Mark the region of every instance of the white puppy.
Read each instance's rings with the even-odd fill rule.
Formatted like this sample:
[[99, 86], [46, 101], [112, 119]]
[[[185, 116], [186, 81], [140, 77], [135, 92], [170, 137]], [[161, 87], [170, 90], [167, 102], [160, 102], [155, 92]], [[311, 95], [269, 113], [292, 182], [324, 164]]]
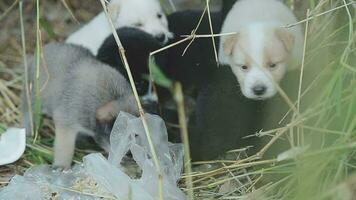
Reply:
[[294, 68], [299, 65], [301, 60], [303, 41], [302, 31], [300, 26], [294, 26], [290, 28], [285, 28], [286, 25], [297, 22], [296, 18], [290, 10], [282, 3], [276, 0], [238, 0], [228, 14], [224, 22], [221, 33], [236, 32], [238, 34], [222, 37], [219, 49], [219, 59], [222, 64], [230, 65], [232, 70], [238, 81], [243, 95], [249, 98], [259, 100], [265, 99], [274, 96], [278, 90], [276, 86], [283, 77], [286, 71]]
[[[172, 35], [168, 29], [168, 23], [165, 15], [163, 12], [158, 0], [111, 0], [108, 6], [115, 28], [119, 28], [125, 26], [138, 28], [156, 37], [161, 42], [165, 44]], [[103, 11], [80, 29], [69, 36], [65, 42], [79, 45], [88, 48], [95, 56], [103, 42], [112, 32], [104, 12]]]

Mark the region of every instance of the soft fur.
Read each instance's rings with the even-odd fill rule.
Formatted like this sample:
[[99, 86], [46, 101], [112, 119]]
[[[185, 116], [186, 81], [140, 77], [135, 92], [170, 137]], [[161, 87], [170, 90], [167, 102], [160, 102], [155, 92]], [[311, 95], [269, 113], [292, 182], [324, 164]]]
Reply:
[[[158, 0], [112, 0], [108, 6], [115, 28], [118, 28], [126, 26], [131, 27], [135, 27], [155, 36], [161, 43], [166, 43], [171, 35], [171, 34], [168, 30], [168, 26], [166, 17], [162, 10], [162, 9]], [[66, 42], [79, 45], [88, 48], [95, 56], [103, 42], [112, 32], [104, 12], [103, 11], [80, 29], [67, 38]]]
[[[252, 133], [260, 127], [262, 117], [261, 114], [263, 107], [262, 102], [251, 101], [240, 94], [238, 84], [230, 69], [226, 66], [218, 66], [215, 60], [211, 38], [196, 38], [184, 56], [181, 55], [189, 42], [185, 42], [158, 54], [158, 62], [169, 77], [182, 82], [186, 93], [192, 95], [196, 101], [196, 105], [194, 113], [190, 116], [189, 125], [189, 138], [192, 157], [193, 160], [202, 160], [213, 159], [230, 149], [238, 148], [244, 145], [255, 145], [255, 141], [242, 139], [243, 136]], [[181, 35], [189, 35], [196, 26], [203, 11], [182, 11], [171, 14], [168, 17], [169, 26], [175, 37], [170, 44], [182, 39]], [[222, 13], [211, 13], [214, 34], [219, 32], [223, 21]], [[205, 15], [199, 28], [196, 34], [210, 34], [210, 28], [207, 15]], [[170, 95], [164, 95], [163, 99], [169, 99]], [[178, 139], [171, 134], [171, 139], [176, 140]], [[217, 46], [220, 38], [216, 38]], [[162, 91], [160, 95], [162, 100]]]
[[[157, 55], [158, 61], [169, 77], [182, 82], [186, 92], [196, 98], [196, 108], [189, 121], [189, 138], [192, 160], [205, 160], [214, 159], [228, 150], [243, 147], [250, 145], [254, 146], [258, 146], [258, 140], [252, 139], [243, 139], [243, 137], [261, 129], [263, 116], [264, 102], [249, 100], [241, 94], [237, 80], [228, 66], [218, 66], [215, 60], [211, 38], [196, 38], [184, 56], [181, 55], [189, 42], [185, 42]], [[183, 11], [174, 13], [168, 16], [170, 31], [174, 32], [175, 38], [170, 42], [172, 43], [182, 39], [181, 35], [188, 34], [195, 28], [201, 15], [202, 11]], [[223, 13], [212, 13], [212, 22], [215, 34], [219, 32], [223, 21]], [[197, 32], [199, 34], [210, 34], [210, 29], [207, 16], [205, 16]], [[216, 38], [217, 46], [220, 38]], [[178, 138], [170, 136], [175, 140]]]
[[[149, 57], [149, 53], [162, 47], [159, 41], [155, 39], [152, 35], [140, 30], [136, 28], [119, 28], [117, 32], [123, 45], [125, 49], [125, 54], [128, 60], [130, 67], [130, 69], [136, 84], [135, 83], [139, 95], [144, 95], [147, 93], [149, 84], [148, 80], [144, 76], [149, 74], [149, 64], [148, 66]], [[117, 44], [113, 36], [109, 36], [109, 37], [105, 39], [98, 52], [97, 58], [101, 61], [108, 64], [121, 73], [128, 80], [127, 73], [125, 67], [122, 62], [118, 48]]]
[[259, 147], [260, 140], [257, 138], [244, 139], [244, 136], [252, 134], [262, 129], [263, 121], [265, 118], [264, 113], [265, 101], [254, 101], [243, 96], [239, 90], [239, 85], [231, 70], [228, 66], [221, 66], [211, 71], [211, 76], [208, 77], [209, 81], [199, 90], [197, 100], [195, 114], [189, 124], [189, 138], [192, 157], [195, 161], [215, 159], [229, 150], [236, 149], [249, 146], [253, 146], [254, 151]]
[[294, 26], [290, 28], [283, 28], [287, 25], [298, 21], [290, 10], [278, 0], [241, 0], [236, 2], [228, 14], [223, 24], [222, 33], [236, 32], [236, 35], [222, 36], [219, 48], [219, 59], [222, 64], [226, 64], [231, 66], [232, 71], [238, 80], [243, 94], [248, 98], [261, 100], [274, 96], [277, 92], [277, 86], [284, 76], [286, 71], [295, 68], [300, 63], [303, 43], [303, 38], [300, 26]]
[[[217, 64], [214, 59], [214, 52], [211, 38], [196, 38], [183, 56], [182, 54], [190, 41], [184, 42], [157, 54], [157, 58], [156, 60], [168, 77], [174, 80], [180, 81], [183, 85], [184, 90], [195, 97], [197, 89], [203, 84], [208, 81], [211, 72], [211, 68], [216, 68]], [[174, 43], [182, 39], [181, 35], [189, 35], [196, 26], [203, 11], [195, 11], [189, 10], [187, 11], [182, 11], [174, 13], [168, 16], [169, 30], [174, 34], [174, 38], [168, 42], [170, 44]], [[215, 33], [220, 32], [221, 25], [223, 20], [220, 11], [211, 13], [213, 28]], [[210, 34], [210, 28], [207, 14], [206, 13], [197, 31], [197, 34]], [[161, 91], [160, 98], [165, 101], [171, 94]]]
[[[98, 61], [85, 49], [78, 46], [67, 44], [49, 44], [44, 47], [44, 63], [41, 63], [41, 67], [39, 79], [40, 95], [42, 113], [54, 119], [55, 128], [54, 166], [68, 168], [71, 163], [74, 151], [76, 136], [80, 133], [92, 136], [106, 150], [109, 143], [107, 135], [103, 136], [96, 132], [101, 127], [110, 122], [118, 115], [119, 111], [125, 111], [137, 114], [138, 110], [133, 97], [131, 89], [128, 83], [120, 73], [109, 66]], [[22, 104], [23, 122], [27, 131], [31, 131], [31, 125], [29, 121], [29, 113], [26, 95], [22, 94]], [[29, 77], [30, 85], [35, 86], [35, 63], [33, 59], [29, 63]], [[33, 106], [35, 98], [34, 90], [32, 88], [31, 93], [31, 101]]]

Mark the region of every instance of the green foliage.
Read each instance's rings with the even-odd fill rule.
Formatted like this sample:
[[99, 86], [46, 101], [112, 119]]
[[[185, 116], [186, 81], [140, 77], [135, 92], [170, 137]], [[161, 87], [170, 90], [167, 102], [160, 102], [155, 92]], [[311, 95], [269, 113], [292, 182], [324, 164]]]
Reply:
[[170, 89], [171, 89], [173, 85], [173, 81], [168, 78], [160, 69], [155, 62], [153, 58], [150, 58], [149, 61], [150, 75], [151, 76], [147, 75], [144, 77], [148, 80], [150, 79], [158, 85], [165, 88]]
[[5, 124], [1, 123], [0, 124], [0, 135], [6, 131], [7, 127]]
[[44, 30], [49, 36], [51, 38], [55, 38], [56, 36], [56, 35], [52, 27], [45, 19], [41, 18], [40, 21], [40, 28]]

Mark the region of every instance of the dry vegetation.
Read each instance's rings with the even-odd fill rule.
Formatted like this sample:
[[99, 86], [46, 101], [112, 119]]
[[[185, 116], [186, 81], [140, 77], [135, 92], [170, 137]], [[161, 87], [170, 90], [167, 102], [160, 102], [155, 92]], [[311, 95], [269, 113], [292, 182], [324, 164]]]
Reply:
[[[21, 64], [23, 60], [21, 38], [20, 15], [18, 1], [9, 1], [0, 1], [0, 10], [2, 11], [0, 17], [0, 106], [0, 127], [4, 128], [12, 126], [16, 127], [20, 126], [19, 98], [22, 86], [23, 74], [24, 70]], [[62, 41], [66, 36], [77, 28], [78, 24], [68, 11], [62, 1], [47, 1], [40, 5], [42, 43], [44, 44], [50, 41]], [[51, 155], [50, 144], [53, 139], [52, 131], [48, 131], [52, 126], [48, 122], [48, 127], [44, 128], [43, 134], [46, 141], [42, 141], [36, 144], [29, 144], [29, 149], [33, 150], [28, 151], [22, 160], [12, 165], [0, 168], [0, 184], [6, 182], [16, 173], [20, 174], [27, 168], [35, 164], [50, 162]], [[35, 27], [36, 21], [36, 7], [35, 1], [26, 1], [23, 6], [23, 12], [27, 54], [33, 54], [35, 49], [36, 33]], [[74, 13], [77, 20], [83, 22], [87, 21], [97, 14], [101, 9], [100, 3], [94, 0], [89, 3], [83, 4], [79, 1], [70, 1], [69, 5]]]
[[[266, 146], [254, 156], [247, 157], [244, 149], [233, 151], [229, 153], [235, 159], [210, 161], [198, 166], [194, 165], [193, 180], [193, 188], [186, 189], [182, 181], [183, 190], [194, 190], [197, 199], [333, 199], [351, 200], [355, 199], [356, 187], [355, 175], [356, 161], [355, 153], [356, 147], [356, 83], [355, 8], [350, 5], [346, 7], [351, 1], [342, 0], [336, 1], [326, 0], [312, 1], [289, 0], [288, 3], [295, 5], [301, 19], [306, 18], [303, 7], [310, 8], [310, 19], [300, 22], [306, 29], [306, 47], [304, 64], [300, 73], [301, 80], [295, 91], [297, 98], [293, 100], [294, 109], [288, 113], [290, 121], [273, 130], [262, 130], [257, 136], [269, 138]], [[18, 109], [20, 92], [23, 78], [23, 68], [19, 65], [22, 61], [22, 52], [19, 11], [17, 1], [0, 1], [0, 80], [0, 129], [12, 126], [19, 126], [20, 114]], [[61, 0], [47, 0], [40, 3], [42, 44], [52, 40], [61, 41], [78, 26]], [[45, 122], [45, 127], [42, 131], [36, 143], [29, 141], [27, 150], [22, 159], [11, 165], [0, 167], [0, 186], [5, 185], [14, 174], [20, 174], [30, 166], [51, 162], [52, 157], [51, 144], [53, 139], [51, 122]], [[36, 13], [35, 1], [26, 1], [23, 6], [26, 37], [26, 52], [31, 55], [35, 49], [36, 35], [35, 31]], [[71, 0], [69, 6], [77, 20], [84, 23], [102, 9], [99, 1], [91, 0], [84, 4], [78, 0]], [[277, 154], [266, 158], [265, 154], [271, 148], [278, 149], [274, 152], [284, 152], [285, 159], [277, 158]], [[86, 151], [78, 149], [76, 153], [76, 160], [79, 161]], [[287, 144], [289, 148], [281, 148], [273, 143], [279, 140]], [[188, 176], [183, 174], [182, 180]]]

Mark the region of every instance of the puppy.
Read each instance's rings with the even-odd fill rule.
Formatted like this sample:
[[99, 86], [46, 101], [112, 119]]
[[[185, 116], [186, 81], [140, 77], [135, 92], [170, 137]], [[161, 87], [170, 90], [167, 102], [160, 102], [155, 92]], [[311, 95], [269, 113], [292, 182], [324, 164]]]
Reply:
[[[140, 96], [146, 95], [149, 89], [149, 84], [148, 80], [144, 76], [149, 74], [149, 53], [162, 47], [160, 43], [154, 36], [136, 28], [125, 27], [116, 30], [125, 49], [125, 54], [127, 58], [135, 83], [138, 92]], [[120, 72], [128, 81], [128, 76], [124, 65], [122, 62], [118, 48], [113, 35], [107, 37], [100, 47], [98, 52], [97, 59], [109, 65]]]
[[219, 47], [219, 59], [221, 63], [230, 66], [239, 83], [242, 92], [244, 96], [251, 99], [260, 100], [266, 99], [274, 96], [277, 92], [277, 85], [284, 76], [286, 71], [297, 67], [301, 60], [303, 42], [303, 38], [300, 26], [294, 26], [290, 28], [285, 28], [286, 25], [293, 23], [297, 21], [294, 15], [287, 7], [277, 0], [241, 0], [236, 2], [228, 14], [223, 24], [221, 32], [223, 33], [236, 32], [237, 34], [222, 37]]
[[[224, 65], [218, 67], [214, 57], [214, 53], [211, 38], [196, 38], [183, 57], [182, 54], [184, 50], [189, 42], [182, 43], [159, 54], [157, 60], [169, 77], [182, 82], [187, 94], [189, 94], [196, 98], [196, 105], [188, 123], [189, 133], [189, 140], [191, 152], [191, 156], [194, 161], [207, 160], [214, 159], [229, 150], [252, 145], [257, 147], [260, 141], [255, 139], [243, 139], [244, 136], [254, 133], [262, 128], [263, 115], [265, 101], [254, 101], [243, 96], [239, 90], [237, 81], [232, 72], [230, 67]], [[180, 35], [189, 34], [195, 28], [203, 11], [182, 11], [171, 14], [168, 17], [169, 26], [175, 37], [171, 42], [175, 42], [181, 39]], [[220, 12], [211, 13], [214, 34], [220, 32], [223, 21], [223, 17], [224, 13]], [[196, 34], [210, 34], [210, 25], [206, 15], [202, 21]], [[216, 38], [217, 46], [220, 38]]]
[[252, 134], [262, 129], [265, 117], [266, 101], [256, 101], [245, 97], [238, 89], [238, 83], [229, 66], [224, 66], [215, 67], [209, 77], [209, 82], [205, 82], [198, 91], [196, 106], [194, 114], [189, 122], [189, 141], [191, 152], [191, 158], [195, 161], [210, 160], [215, 159], [219, 156], [230, 150], [251, 146], [255, 147], [247, 153], [252, 153], [259, 149], [261, 142], [260, 138], [254, 137], [246, 139], [245, 136]]
[[[166, 17], [162, 10], [162, 9], [158, 0], [111, 0], [108, 7], [112, 14], [111, 18], [112, 18], [115, 28], [118, 28], [126, 26], [131, 27], [135, 27], [153, 35], [155, 37], [164, 45], [172, 35], [168, 30], [168, 25]], [[87, 48], [96, 56], [101, 45], [106, 38], [111, 35], [111, 29], [108, 23], [104, 12], [102, 12], [98, 15], [87, 24], [67, 38], [66, 42], [69, 43], [80, 45]]]
[[[199, 87], [204, 81], [209, 81], [208, 77], [210, 74], [211, 68], [216, 68], [217, 66], [214, 56], [214, 52], [211, 38], [196, 38], [185, 53], [183, 56], [183, 53], [190, 41], [183, 42], [158, 54], [157, 57], [157, 61], [169, 78], [179, 81], [183, 84], [184, 88], [188, 88]], [[203, 12], [201, 11], [186, 10], [188, 11], [181, 11], [173, 13], [168, 16], [169, 29], [174, 35], [174, 37], [168, 43], [174, 43], [182, 39], [182, 35], [189, 35], [196, 27]], [[219, 33], [220, 31], [223, 20], [221, 12], [212, 12], [211, 16], [214, 33]], [[196, 34], [211, 34], [209, 22], [207, 14], [205, 14], [199, 27], [197, 30]]]
[[[131, 89], [125, 78], [117, 71], [99, 61], [89, 52], [85, 49], [79, 46], [67, 44], [49, 44], [44, 47], [44, 61], [41, 65], [39, 80], [40, 94], [42, 113], [54, 119], [55, 129], [54, 160], [53, 166], [57, 167], [66, 168], [71, 164], [75, 146], [75, 141], [79, 133], [91, 136], [105, 149], [108, 149], [109, 140], [108, 136], [101, 136], [96, 130], [106, 124], [110, 124], [120, 111], [126, 111], [134, 114], [138, 114], [138, 109], [135, 103]], [[22, 94], [22, 104], [23, 122], [26, 130], [30, 130], [31, 125], [28, 118], [29, 114], [27, 98]], [[29, 67], [29, 77], [30, 85], [34, 86], [36, 81], [35, 62], [31, 61]], [[33, 105], [35, 98], [34, 90], [31, 90], [31, 102]]]
[[[190, 41], [186, 41], [164, 51], [156, 54], [156, 61], [162, 70], [170, 79], [181, 82], [183, 86], [185, 96], [184, 100], [186, 106], [190, 105], [186, 110], [187, 119], [189, 119], [195, 108], [195, 101], [199, 88], [204, 85], [205, 82], [209, 82], [212, 69], [217, 67], [214, 54], [211, 38], [196, 38], [185, 53], [186, 54], [182, 55]], [[187, 10], [173, 13], [167, 16], [170, 31], [174, 34], [174, 38], [170, 39], [169, 44], [172, 44], [183, 39], [182, 35], [189, 35], [196, 27], [203, 12], [202, 10]], [[158, 88], [158, 94], [160, 102], [163, 108], [161, 109], [162, 117], [167, 121], [174, 124], [178, 123], [177, 115], [172, 98], [171, 93], [163, 88]], [[221, 12], [212, 12], [211, 15], [214, 33], [219, 33], [223, 21]], [[207, 13], [205, 14], [199, 27], [196, 33], [199, 34], [210, 34], [211, 32]], [[179, 137], [171, 138], [172, 140], [179, 141]], [[174, 134], [174, 133], [169, 136], [179, 136], [179, 134]]]

